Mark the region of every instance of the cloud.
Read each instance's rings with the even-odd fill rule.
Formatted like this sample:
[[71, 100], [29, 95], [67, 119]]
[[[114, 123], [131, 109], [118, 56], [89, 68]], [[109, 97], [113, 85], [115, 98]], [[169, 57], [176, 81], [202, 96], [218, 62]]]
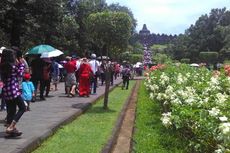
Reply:
[[228, 9], [230, 6], [229, 0], [107, 0], [107, 4], [116, 3], [126, 6], [131, 9], [138, 23], [137, 30], [138, 31], [142, 28], [143, 24], [146, 24], [148, 29], [153, 33], [160, 33], [175, 34], [184, 33], [185, 30], [190, 27], [190, 25], [195, 23], [195, 22], [201, 15], [205, 14], [209, 14], [212, 8], [221, 8], [225, 7]]

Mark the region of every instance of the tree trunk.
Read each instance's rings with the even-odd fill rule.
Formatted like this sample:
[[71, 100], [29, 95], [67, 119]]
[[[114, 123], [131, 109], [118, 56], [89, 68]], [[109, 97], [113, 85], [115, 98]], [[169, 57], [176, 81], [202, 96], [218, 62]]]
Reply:
[[108, 98], [109, 94], [110, 80], [110, 76], [109, 65], [107, 62], [106, 66], [105, 79], [106, 79], [105, 82], [105, 91], [104, 100], [104, 104], [103, 108], [106, 109], [108, 109]]
[[[110, 80], [110, 67], [109, 62], [107, 57], [106, 61], [105, 80], [106, 78], [105, 83], [105, 91], [104, 100], [104, 104], [103, 108], [106, 109], [108, 109], [108, 98], [109, 94]], [[107, 56], [108, 58], [108, 52], [106, 44], [104, 47], [105, 51], [106, 49]]]

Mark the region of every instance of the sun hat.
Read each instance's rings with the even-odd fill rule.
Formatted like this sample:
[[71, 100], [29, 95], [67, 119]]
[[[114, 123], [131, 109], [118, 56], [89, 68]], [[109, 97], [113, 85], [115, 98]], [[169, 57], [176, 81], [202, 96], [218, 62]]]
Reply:
[[30, 73], [25, 73], [23, 77], [25, 80], [29, 80], [31, 77]]
[[91, 54], [91, 58], [94, 59], [96, 58], [96, 54]]

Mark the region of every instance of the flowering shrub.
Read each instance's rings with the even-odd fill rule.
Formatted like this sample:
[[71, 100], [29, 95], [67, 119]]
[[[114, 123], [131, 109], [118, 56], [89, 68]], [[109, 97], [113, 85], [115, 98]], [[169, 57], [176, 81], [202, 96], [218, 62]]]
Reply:
[[196, 68], [185, 65], [178, 66], [168, 66], [164, 69], [155, 69], [148, 74], [145, 84], [150, 93], [150, 98], [155, 102], [159, 102], [162, 107], [162, 115], [161, 119], [166, 128], [172, 128], [180, 131], [182, 136], [188, 139], [189, 143], [190, 152], [206, 152], [225, 153], [230, 151], [230, 95], [230, 78], [220, 73], [215, 72], [214, 74], [205, 68]]
[[224, 68], [225, 74], [228, 76], [230, 76], [230, 65], [225, 65]]

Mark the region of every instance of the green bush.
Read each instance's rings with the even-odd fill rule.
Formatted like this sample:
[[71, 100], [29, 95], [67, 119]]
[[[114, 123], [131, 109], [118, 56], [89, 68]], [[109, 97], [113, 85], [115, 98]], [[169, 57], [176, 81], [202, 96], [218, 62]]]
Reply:
[[167, 63], [167, 62], [171, 61], [170, 57], [166, 54], [158, 53], [157, 54], [153, 56], [153, 62], [159, 64]]
[[212, 63], [216, 63], [218, 59], [219, 55], [218, 52], [200, 52], [199, 56], [201, 61], [204, 62]]
[[182, 64], [183, 63], [189, 64], [190, 63], [190, 59], [188, 58], [184, 58], [180, 60]]
[[141, 54], [131, 54], [130, 57], [129, 61], [131, 62], [129, 63], [134, 63], [132, 64], [139, 62], [141, 62], [143, 59], [143, 55]]

